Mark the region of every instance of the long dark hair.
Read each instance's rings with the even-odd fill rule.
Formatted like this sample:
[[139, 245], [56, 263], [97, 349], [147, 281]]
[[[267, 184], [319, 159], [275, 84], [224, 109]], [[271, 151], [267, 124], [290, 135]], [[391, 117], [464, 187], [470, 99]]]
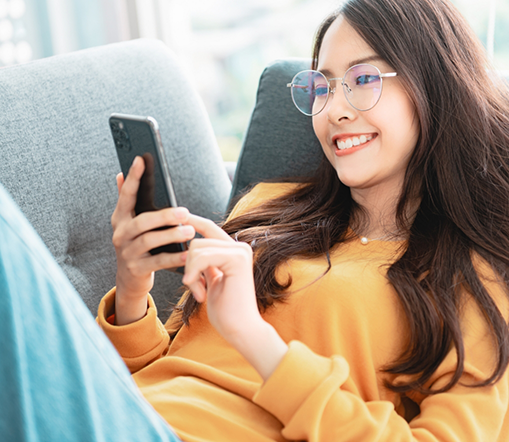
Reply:
[[[396, 71], [415, 105], [420, 124], [420, 134], [407, 170], [396, 214], [398, 227], [408, 234], [408, 245], [400, 258], [389, 267], [387, 274], [407, 314], [410, 336], [408, 346], [396, 361], [386, 368], [387, 373], [416, 375], [408, 383], [386, 386], [399, 393], [415, 390], [430, 394], [448, 390], [457, 383], [463, 372], [465, 355], [460, 324], [460, 307], [465, 291], [474, 299], [490, 327], [499, 351], [496, 366], [491, 376], [477, 385], [482, 386], [497, 382], [509, 364], [509, 328], [502, 314], [482, 283], [473, 256], [478, 256], [491, 266], [506, 291], [509, 285], [509, 93], [503, 83], [490, 75], [482, 47], [462, 17], [447, 0], [351, 0], [325, 20], [317, 31], [312, 66], [316, 67], [321, 44], [327, 29], [338, 16], [342, 15], [375, 51]], [[252, 244], [255, 254], [254, 274], [259, 307], [264, 310], [277, 300], [284, 299], [291, 281], [276, 281], [275, 272], [277, 265], [292, 257], [314, 257], [327, 254], [333, 245], [350, 240], [348, 227], [353, 215], [360, 209], [351, 198], [349, 189], [339, 181], [333, 167], [324, 159], [314, 178], [300, 185], [292, 192], [227, 222], [223, 227], [230, 234], [237, 233], [238, 239]], [[456, 350], [458, 363], [455, 374], [447, 385], [439, 390], [428, 390], [423, 387], [452, 347]], [[405, 218], [409, 202], [417, 193], [422, 199], [413, 223]], [[184, 324], [198, 307], [193, 298], [188, 297], [182, 308]]]

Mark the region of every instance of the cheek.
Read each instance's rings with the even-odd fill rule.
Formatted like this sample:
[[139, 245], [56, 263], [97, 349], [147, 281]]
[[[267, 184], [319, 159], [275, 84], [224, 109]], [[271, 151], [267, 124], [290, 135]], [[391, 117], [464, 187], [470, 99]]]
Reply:
[[[420, 129], [415, 107], [409, 98], [403, 91], [392, 97], [393, 99], [386, 102], [387, 106], [380, 106], [379, 109], [374, 108], [379, 112], [376, 119], [379, 126], [383, 128], [383, 138], [389, 145], [398, 146], [400, 150], [406, 151], [414, 149], [419, 135]], [[401, 152], [406, 155], [409, 152]]]
[[322, 146], [322, 149], [324, 149], [326, 145], [327, 131], [327, 122], [324, 118], [323, 112], [313, 117], [312, 116], [312, 121], [313, 129], [319, 141]]
[[319, 117], [317, 116], [313, 116], [312, 119], [312, 123], [313, 129], [317, 137], [320, 138], [320, 124]]
[[402, 153], [409, 156], [415, 148], [420, 132], [420, 127], [415, 108], [412, 103], [408, 103], [406, 107], [402, 112], [400, 120], [402, 124], [396, 132], [400, 132], [395, 136], [399, 136], [403, 151]]

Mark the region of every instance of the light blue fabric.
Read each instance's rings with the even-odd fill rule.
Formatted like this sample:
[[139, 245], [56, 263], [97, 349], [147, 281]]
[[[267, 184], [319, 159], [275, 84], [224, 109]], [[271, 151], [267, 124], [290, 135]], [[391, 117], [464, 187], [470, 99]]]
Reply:
[[97, 325], [83, 302], [40, 239], [0, 184], [0, 434], [2, 442], [43, 441], [179, 441], [169, 426], [143, 398], [118, 354]]

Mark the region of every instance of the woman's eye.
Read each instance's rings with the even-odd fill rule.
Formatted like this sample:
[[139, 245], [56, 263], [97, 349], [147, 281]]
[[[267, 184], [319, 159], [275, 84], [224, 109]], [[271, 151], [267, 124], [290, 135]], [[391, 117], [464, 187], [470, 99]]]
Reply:
[[326, 96], [328, 92], [328, 87], [325, 85], [317, 85], [315, 88], [315, 95], [318, 96]]
[[357, 85], [361, 85], [371, 84], [379, 81], [380, 77], [377, 75], [363, 74], [365, 75], [360, 75], [356, 77], [355, 84]]

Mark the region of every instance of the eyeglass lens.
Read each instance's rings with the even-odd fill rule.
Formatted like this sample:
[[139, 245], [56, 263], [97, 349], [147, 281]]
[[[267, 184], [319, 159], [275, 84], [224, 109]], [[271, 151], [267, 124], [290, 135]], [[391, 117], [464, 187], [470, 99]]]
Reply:
[[[355, 108], [362, 111], [371, 109], [380, 100], [382, 82], [379, 70], [374, 66], [367, 64], [361, 64], [352, 67], [346, 72], [343, 81], [343, 87], [345, 95], [350, 104]], [[329, 84], [325, 76], [318, 71], [308, 70], [299, 73], [293, 78], [291, 91], [293, 100], [297, 108], [303, 113], [309, 116], [315, 115], [321, 111], [325, 106], [329, 97]], [[339, 80], [332, 80], [331, 88], [340, 87]]]

